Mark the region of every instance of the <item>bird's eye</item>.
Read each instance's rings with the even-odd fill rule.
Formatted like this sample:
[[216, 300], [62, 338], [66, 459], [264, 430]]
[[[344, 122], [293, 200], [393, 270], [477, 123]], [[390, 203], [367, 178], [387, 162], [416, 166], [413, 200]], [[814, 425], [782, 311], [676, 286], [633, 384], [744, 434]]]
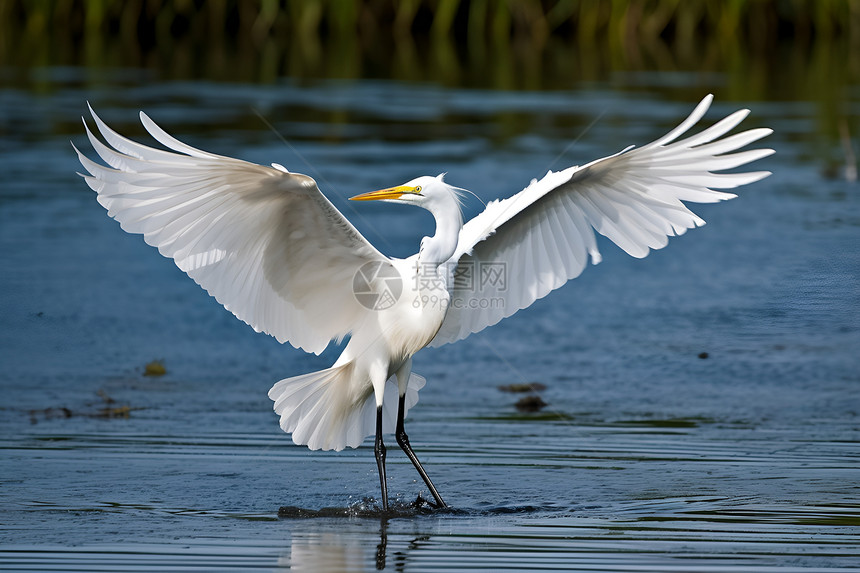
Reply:
[[422, 187], [420, 186], [416, 186], [415, 189], [415, 193], [420, 193], [422, 191]]

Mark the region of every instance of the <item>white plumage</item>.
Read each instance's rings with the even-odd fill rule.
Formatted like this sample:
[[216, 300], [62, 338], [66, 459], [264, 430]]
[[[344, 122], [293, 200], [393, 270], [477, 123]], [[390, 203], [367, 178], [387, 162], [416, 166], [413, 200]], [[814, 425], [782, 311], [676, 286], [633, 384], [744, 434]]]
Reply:
[[[754, 129], [715, 142], [748, 115], [748, 110], [738, 111], [698, 134], [675, 142], [705, 114], [713, 98], [709, 94], [685, 121], [661, 139], [639, 148], [630, 147], [617, 154], [558, 172], [549, 172], [512, 197], [488, 203], [487, 208], [463, 227], [452, 261], [476, 271], [486, 263], [504, 264], [506, 282], [485, 281], [478, 289], [453, 289], [450, 310], [431, 347], [462, 339], [502, 320], [581, 274], [589, 257], [594, 265], [601, 261], [592, 227], [633, 257], [644, 258], [650, 250], [665, 247], [669, 237], [706, 223], [681, 202], [712, 203], [737, 197], [714, 189], [730, 189], [762, 179], [771, 173], [765, 171], [727, 174], [713, 172], [737, 167], [772, 154], [772, 149], [757, 149], [724, 156], [773, 132], [767, 128]], [[476, 295], [486, 301], [503, 297], [504, 305], [474, 304]]]
[[738, 111], [697, 134], [679, 140], [706, 112], [713, 98], [709, 94], [683, 123], [659, 140], [584, 165], [549, 173], [510, 198], [491, 202], [482, 213], [463, 225], [457, 191], [440, 177], [420, 177], [402, 185], [352, 198], [419, 205], [431, 211], [436, 221], [436, 234], [422, 240], [420, 252], [407, 259], [389, 259], [375, 249], [321, 193], [313, 180], [277, 164], [267, 167], [204, 152], [177, 141], [141, 112], [141, 121], [149, 133], [171, 151], [155, 149], [126, 139], [109, 128], [90, 110], [106, 146], [86, 128], [89, 140], [108, 168], [77, 153], [88, 174], [83, 176], [109, 214], [128, 232], [140, 234], [228, 309], [253, 328], [310, 352], [321, 353], [333, 339], [350, 338], [339, 360], [329, 369], [279, 381], [269, 392], [283, 427], [296, 443], [324, 449], [355, 447], [375, 431], [383, 505], [387, 507], [382, 433], [393, 430], [440, 506], [443, 502], [409, 446], [402, 423], [407, 410], [416, 403], [424, 379], [411, 372], [411, 357], [426, 345], [438, 346], [467, 337], [517, 312], [582, 273], [588, 261], [601, 262], [594, 231], [604, 235], [630, 255], [640, 258], [666, 245], [669, 237], [704, 224], [683, 202], [711, 203], [736, 197], [719, 189], [730, 189], [765, 178], [770, 172], [721, 173], [774, 153], [770, 148], [735, 152], [772, 132], [762, 127], [723, 137], [746, 117], [748, 110]]

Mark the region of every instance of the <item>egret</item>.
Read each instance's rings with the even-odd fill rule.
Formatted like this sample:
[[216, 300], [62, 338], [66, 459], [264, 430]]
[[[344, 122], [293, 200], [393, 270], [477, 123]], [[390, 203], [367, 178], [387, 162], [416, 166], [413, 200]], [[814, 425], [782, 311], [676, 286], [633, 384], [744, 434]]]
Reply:
[[442, 176], [421, 176], [403, 184], [351, 197], [355, 201], [379, 201], [424, 207], [435, 218], [435, 234], [421, 239], [419, 252], [405, 259], [388, 258], [367, 241], [321, 192], [313, 179], [274, 163], [269, 167], [202, 151], [174, 139], [141, 111], [142, 126], [168, 150], [146, 146], [119, 135], [89, 109], [105, 144], [84, 124], [90, 143], [107, 166], [92, 161], [74, 147], [87, 174], [81, 174], [104, 207], [126, 232], [140, 234], [237, 317], [255, 329], [308, 352], [319, 354], [332, 342], [350, 338], [331, 368], [280, 380], [268, 391], [282, 428], [296, 444], [329, 451], [358, 446], [373, 434], [383, 510], [388, 508], [383, 434], [394, 432], [398, 444], [414, 465], [439, 507], [446, 505], [410, 446], [403, 422], [426, 380], [412, 371], [412, 356], [424, 347], [453, 343], [513, 315], [580, 274], [589, 262], [601, 262], [594, 230], [637, 259], [667, 244], [668, 238], [704, 224], [683, 202], [712, 203], [737, 197], [726, 191], [771, 175], [766, 171], [721, 173], [772, 154], [773, 149], [738, 150], [773, 132], [761, 127], [725, 136], [750, 113], [741, 109], [698, 133], [678, 139], [703, 117], [713, 100], [709, 94], [679, 126], [655, 141], [585, 164], [547, 173], [507, 199], [491, 201], [480, 214], [464, 224], [460, 208], [464, 190], [450, 185]]

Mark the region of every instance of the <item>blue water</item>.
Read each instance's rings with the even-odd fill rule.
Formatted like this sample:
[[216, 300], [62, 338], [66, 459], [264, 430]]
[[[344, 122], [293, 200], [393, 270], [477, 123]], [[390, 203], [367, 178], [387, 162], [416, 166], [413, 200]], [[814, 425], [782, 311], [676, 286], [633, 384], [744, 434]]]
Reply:
[[[727, 101], [718, 85], [699, 85], [694, 75], [668, 89], [640, 81], [549, 92], [498, 92], [380, 81], [283, 82], [269, 86], [157, 81], [138, 73], [105, 79], [67, 68], [41, 71], [52, 89], [0, 88], [0, 362], [0, 570], [206, 570], [291, 568], [298, 571], [438, 570], [783, 571], [810, 569], [860, 570], [860, 281], [860, 187], [840, 176], [841, 147], [816, 134], [817, 109], [811, 102]], [[486, 200], [516, 192], [536, 176], [654, 139], [681, 120], [708, 90], [717, 94], [708, 124], [741, 106], [753, 109], [744, 125], [775, 128], [767, 143], [777, 154], [758, 163], [775, 175], [741, 190], [736, 201], [694, 208], [709, 224], [672, 240], [667, 248], [636, 261], [602, 240], [603, 262], [531, 308], [459, 344], [418, 354], [414, 369], [429, 380], [407, 422], [411, 441], [453, 513], [424, 513], [407, 507], [425, 488], [405, 457], [389, 449], [389, 486], [400, 513], [386, 520], [375, 510], [378, 482], [371, 444], [341, 453], [308, 451], [280, 431], [265, 392], [277, 379], [330, 366], [340, 349], [313, 356], [279, 344], [237, 320], [139, 237], [122, 233], [74, 172], [80, 169], [68, 140], [88, 148], [79, 120], [89, 102], [115, 129], [144, 141], [136, 110], [143, 109], [171, 133], [205, 150], [307, 173], [372, 242], [389, 255], [408, 256], [433, 226], [429, 214], [402, 206], [347, 204], [345, 197], [438, 172]], [[539, 414], [521, 414], [513, 405], [522, 396], [500, 391], [499, 385], [539, 381], [547, 407]], [[292, 506], [342, 517], [278, 517], [280, 506]], [[164, 377], [143, 377], [143, 366], [157, 358], [168, 368]], [[860, 98], [847, 101], [849, 125], [858, 125]], [[107, 417], [107, 409], [127, 407], [127, 417]], [[467, 205], [467, 218], [482, 208], [474, 198]]]

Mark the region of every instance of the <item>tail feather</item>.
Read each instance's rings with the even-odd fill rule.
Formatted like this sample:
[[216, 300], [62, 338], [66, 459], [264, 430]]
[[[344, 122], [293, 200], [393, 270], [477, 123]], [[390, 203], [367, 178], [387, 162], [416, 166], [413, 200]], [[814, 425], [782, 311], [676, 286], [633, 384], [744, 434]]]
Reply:
[[[299, 445], [307, 445], [310, 449], [341, 450], [346, 447], [358, 447], [366, 437], [375, 433], [376, 408], [372, 386], [369, 380], [356, 379], [354, 363], [347, 364], [282, 380], [270, 389], [268, 395], [274, 402], [274, 410], [280, 417], [280, 426], [286, 432], [292, 434], [293, 441]], [[391, 433], [395, 427], [398, 402], [397, 384], [391, 379], [386, 385], [383, 403], [383, 431]], [[413, 373], [410, 378], [405, 400], [405, 406], [407, 410], [418, 402], [418, 392], [426, 383], [425, 378]]]

